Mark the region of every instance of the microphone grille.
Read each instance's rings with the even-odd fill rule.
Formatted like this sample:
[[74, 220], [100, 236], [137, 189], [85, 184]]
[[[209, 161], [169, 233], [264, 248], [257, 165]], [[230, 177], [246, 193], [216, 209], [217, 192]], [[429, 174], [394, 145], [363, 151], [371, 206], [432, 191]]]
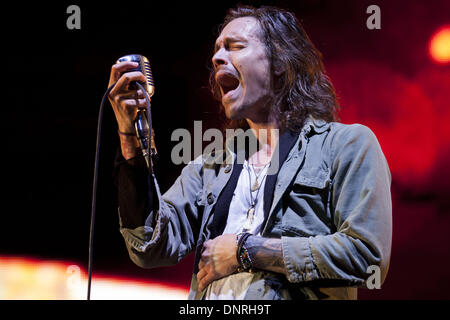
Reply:
[[155, 90], [153, 77], [149, 61], [145, 56], [138, 54], [131, 54], [122, 57], [117, 60], [117, 63], [124, 61], [128, 61], [135, 62], [139, 63], [139, 66], [137, 68], [128, 70], [127, 72], [134, 71], [141, 71], [144, 75], [146, 78], [146, 83], [142, 83], [145, 87], [145, 88], [151, 98], [153, 95]]
[[154, 83], [151, 69], [150, 65], [148, 61], [145, 61], [144, 64], [144, 72], [147, 79], [148, 85], [153, 86], [154, 86]]

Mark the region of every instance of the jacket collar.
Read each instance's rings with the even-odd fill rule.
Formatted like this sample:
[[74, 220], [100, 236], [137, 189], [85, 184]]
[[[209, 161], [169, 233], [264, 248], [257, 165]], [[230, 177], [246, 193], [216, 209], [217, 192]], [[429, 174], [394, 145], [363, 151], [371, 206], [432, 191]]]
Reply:
[[314, 118], [314, 117], [310, 115], [306, 120], [304, 125], [301, 131], [302, 135], [307, 136], [313, 134], [310, 132], [316, 132], [314, 133], [320, 134], [328, 130], [330, 126], [330, 122], [326, 122], [325, 120], [321, 119]]
[[[321, 134], [324, 132], [329, 130], [331, 123], [326, 121], [322, 119], [317, 119], [310, 115], [306, 120], [300, 132], [300, 136], [304, 138], [310, 137], [314, 134]], [[226, 138], [225, 145], [225, 153], [224, 157], [225, 161], [225, 164], [230, 165], [234, 163], [236, 155], [238, 151], [236, 142], [239, 136], [246, 133], [241, 129], [237, 129], [233, 134]], [[301, 143], [298, 144], [299, 150], [302, 145]]]

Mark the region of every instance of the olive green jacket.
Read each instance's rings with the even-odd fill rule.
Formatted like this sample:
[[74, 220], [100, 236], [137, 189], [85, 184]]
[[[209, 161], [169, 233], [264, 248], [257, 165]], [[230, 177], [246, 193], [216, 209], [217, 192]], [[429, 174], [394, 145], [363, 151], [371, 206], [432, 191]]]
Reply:
[[[382, 285], [387, 273], [390, 259], [392, 232], [392, 209], [390, 189], [391, 178], [388, 165], [376, 137], [370, 129], [360, 124], [347, 125], [335, 122], [330, 123], [310, 118], [304, 126], [298, 138], [281, 167], [276, 181], [271, 208], [261, 236], [281, 238], [284, 262], [287, 269], [287, 276], [263, 271], [254, 273], [254, 279], [247, 292], [246, 299], [284, 299], [289, 298], [324, 299], [356, 299], [358, 287], [366, 287], [366, 280], [374, 274]], [[171, 188], [162, 196], [154, 179], [159, 200], [159, 210], [150, 212], [145, 225], [132, 229], [120, 227], [130, 256], [137, 265], [148, 268], [175, 264], [192, 252], [207, 239], [216, 201], [231, 175], [235, 154], [226, 146], [228, 160], [221, 164], [211, 163], [211, 158], [201, 156], [184, 167], [181, 174]], [[196, 274], [193, 274], [189, 299], [201, 299], [204, 293], [197, 290]]]

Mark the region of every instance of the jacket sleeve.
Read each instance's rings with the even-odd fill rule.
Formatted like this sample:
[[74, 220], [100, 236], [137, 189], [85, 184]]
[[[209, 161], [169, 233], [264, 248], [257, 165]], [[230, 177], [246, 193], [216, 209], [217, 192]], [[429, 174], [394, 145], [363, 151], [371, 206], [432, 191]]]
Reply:
[[391, 250], [392, 226], [392, 207], [390, 189], [391, 177], [386, 159], [374, 134], [369, 128], [361, 125], [350, 125], [338, 130], [331, 140], [331, 196], [330, 203], [333, 222], [337, 230], [333, 234], [308, 237], [293, 238], [283, 237], [283, 254], [288, 273], [287, 279], [291, 282], [300, 282], [315, 281], [328, 283], [324, 286], [365, 286], [367, 278], [373, 273], [368, 273], [368, 266], [374, 266], [380, 270], [380, 283], [384, 281], [388, 269]]
[[154, 205], [155, 192], [155, 187], [149, 176], [144, 158], [140, 155], [125, 161], [122, 155], [119, 147], [116, 154], [113, 174], [118, 193], [119, 217], [120, 226], [133, 229], [144, 224], [148, 213]]
[[[197, 204], [197, 195], [202, 189], [202, 163], [197, 159], [187, 165], [170, 189], [163, 195], [161, 195], [158, 184], [154, 175], [149, 176], [145, 167], [139, 171], [137, 168], [129, 168], [130, 164], [123, 164], [118, 174], [119, 194], [119, 213], [120, 231], [124, 239], [131, 260], [140, 267], [150, 268], [175, 264], [192, 251], [195, 247], [199, 231], [199, 215], [201, 211]], [[141, 179], [149, 179], [148, 184], [144, 183]], [[145, 185], [152, 190], [142, 189]], [[121, 183], [129, 188], [120, 187]], [[150, 195], [150, 201], [145, 199]], [[126, 212], [121, 212], [123, 208]]]

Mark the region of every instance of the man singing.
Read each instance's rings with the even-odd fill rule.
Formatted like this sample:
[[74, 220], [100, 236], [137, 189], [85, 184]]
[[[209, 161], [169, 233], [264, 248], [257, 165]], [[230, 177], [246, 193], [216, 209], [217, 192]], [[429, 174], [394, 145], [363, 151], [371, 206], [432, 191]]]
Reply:
[[229, 11], [215, 44], [211, 82], [212, 93], [220, 100], [232, 128], [248, 129], [260, 143], [256, 151], [250, 153], [244, 145], [244, 161], [240, 162], [237, 155], [242, 149], [233, 142], [237, 138], [228, 139], [222, 155], [206, 154], [188, 164], [170, 189], [161, 196], [156, 180], [149, 175], [135, 135], [133, 122], [138, 108], [147, 105], [143, 92], [129, 88], [130, 81], [146, 81], [141, 72], [124, 72], [137, 66], [131, 62], [118, 63], [112, 67], [110, 85], [117, 82], [109, 96], [117, 120], [122, 152], [116, 160], [116, 181], [118, 186], [120, 229], [132, 260], [141, 267], [148, 268], [175, 264], [190, 253], [195, 251], [195, 262], [189, 299], [356, 299], [358, 287], [365, 287], [369, 268], [380, 270], [379, 281], [383, 283], [389, 266], [392, 232], [392, 215], [389, 168], [375, 135], [363, 124], [346, 125], [336, 122], [338, 105], [333, 87], [325, 74], [320, 55], [293, 14], [277, 8], [240, 6]]

